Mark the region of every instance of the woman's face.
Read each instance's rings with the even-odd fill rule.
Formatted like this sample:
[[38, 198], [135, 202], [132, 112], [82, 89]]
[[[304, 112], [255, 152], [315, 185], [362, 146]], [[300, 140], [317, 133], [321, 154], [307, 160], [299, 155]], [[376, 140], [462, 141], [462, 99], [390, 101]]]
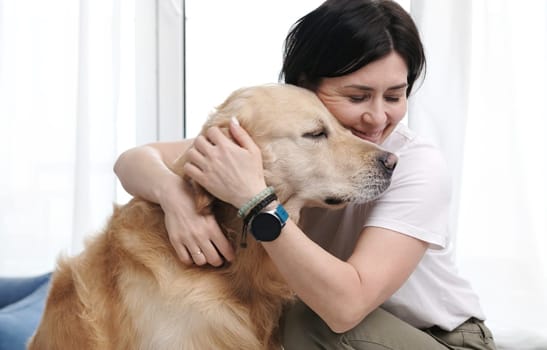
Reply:
[[356, 136], [376, 144], [381, 144], [394, 129], [404, 116], [407, 109], [407, 102], [406, 93], [408, 69], [400, 54], [393, 52], [388, 55], [376, 61], [370, 63], [358, 70], [345, 76], [330, 78], [323, 78], [316, 91], [317, 95], [329, 110], [339, 121], [345, 127], [350, 130]]

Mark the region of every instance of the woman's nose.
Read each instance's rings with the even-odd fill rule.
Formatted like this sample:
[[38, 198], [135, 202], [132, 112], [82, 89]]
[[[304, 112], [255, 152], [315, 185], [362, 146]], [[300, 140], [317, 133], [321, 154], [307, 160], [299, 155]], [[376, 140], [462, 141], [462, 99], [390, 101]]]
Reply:
[[363, 122], [367, 123], [367, 124], [376, 126], [377, 125], [384, 125], [387, 118], [386, 113], [383, 107], [375, 104], [376, 105], [367, 106], [370, 108], [368, 108], [363, 112], [362, 117]]

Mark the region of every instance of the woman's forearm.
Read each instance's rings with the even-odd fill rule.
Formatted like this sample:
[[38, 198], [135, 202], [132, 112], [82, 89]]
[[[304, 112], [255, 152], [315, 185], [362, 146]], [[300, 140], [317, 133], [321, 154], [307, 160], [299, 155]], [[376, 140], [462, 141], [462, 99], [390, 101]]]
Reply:
[[183, 141], [159, 143], [150, 144], [130, 149], [121, 154], [114, 165], [114, 171], [121, 183], [124, 189], [133, 196], [140, 197], [155, 203], [161, 204], [163, 199], [162, 194], [176, 186], [180, 186], [181, 182], [180, 177], [171, 171], [168, 166], [191, 145], [192, 140], [183, 140]]

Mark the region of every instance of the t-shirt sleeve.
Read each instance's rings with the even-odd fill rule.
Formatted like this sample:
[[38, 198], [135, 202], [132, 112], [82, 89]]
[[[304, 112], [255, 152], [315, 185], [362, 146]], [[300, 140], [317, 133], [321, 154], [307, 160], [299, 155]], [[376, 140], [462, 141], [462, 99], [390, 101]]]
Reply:
[[428, 144], [421, 144], [408, 147], [399, 154], [399, 161], [394, 172], [391, 185], [386, 192], [371, 205], [364, 226], [376, 226], [392, 230], [428, 242], [431, 249], [441, 249], [447, 246], [449, 239], [449, 224], [451, 192], [451, 182], [445, 161], [439, 150]]

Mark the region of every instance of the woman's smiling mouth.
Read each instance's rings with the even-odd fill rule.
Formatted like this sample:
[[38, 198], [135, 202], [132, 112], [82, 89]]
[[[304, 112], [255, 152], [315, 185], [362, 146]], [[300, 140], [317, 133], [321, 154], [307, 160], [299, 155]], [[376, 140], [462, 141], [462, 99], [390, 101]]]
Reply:
[[356, 136], [360, 138], [373, 143], [378, 144], [382, 141], [383, 131], [385, 130], [381, 130], [372, 132], [362, 132], [355, 129], [351, 129], [351, 132]]

